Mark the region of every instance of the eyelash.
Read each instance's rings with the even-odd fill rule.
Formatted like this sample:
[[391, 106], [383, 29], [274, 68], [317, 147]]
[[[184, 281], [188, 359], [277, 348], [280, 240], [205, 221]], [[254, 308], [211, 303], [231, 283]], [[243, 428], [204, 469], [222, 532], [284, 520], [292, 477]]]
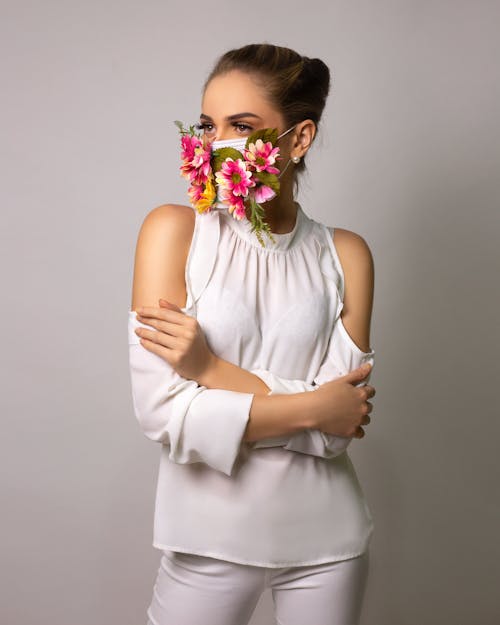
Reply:
[[[233, 125], [235, 127], [243, 128], [243, 131], [250, 130], [252, 130], [252, 127], [246, 124], [241, 123], [237, 122], [234, 122]], [[199, 130], [206, 130], [208, 125], [209, 126], [213, 126], [213, 124], [207, 123], [197, 123], [195, 127]]]

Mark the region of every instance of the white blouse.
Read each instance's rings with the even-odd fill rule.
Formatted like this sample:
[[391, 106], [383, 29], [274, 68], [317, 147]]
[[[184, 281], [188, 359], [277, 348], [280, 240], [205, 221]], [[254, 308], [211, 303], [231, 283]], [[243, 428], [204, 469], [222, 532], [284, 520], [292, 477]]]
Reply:
[[[135, 311], [129, 311], [128, 324], [130, 374], [134, 412], [145, 436], [162, 444], [155, 507], [153, 547], [203, 555], [245, 564], [276, 567], [316, 564], [354, 557], [366, 551], [374, 528], [372, 516], [346, 448], [352, 439], [310, 429], [291, 435], [250, 442], [242, 441], [254, 394], [220, 389], [209, 389], [178, 375], [168, 363], [142, 346], [134, 328], [151, 327], [137, 321]], [[271, 390], [269, 394], [314, 391], [320, 384], [343, 375], [367, 361], [374, 365], [374, 350], [363, 352], [352, 340], [342, 323], [344, 276], [332, 236], [333, 230], [307, 216], [297, 201], [297, 218], [292, 232], [274, 235], [275, 244], [264, 235], [266, 247], [261, 247], [248, 221], [237, 221], [222, 206], [207, 214], [196, 213], [194, 230], [186, 266], [187, 303], [182, 312], [196, 317], [214, 354], [260, 376]]]

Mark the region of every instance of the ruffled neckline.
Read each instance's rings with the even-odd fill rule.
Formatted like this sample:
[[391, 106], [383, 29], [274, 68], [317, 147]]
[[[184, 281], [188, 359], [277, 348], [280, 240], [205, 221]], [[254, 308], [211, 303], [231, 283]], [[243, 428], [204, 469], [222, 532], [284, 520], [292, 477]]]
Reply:
[[227, 211], [227, 207], [223, 204], [215, 205], [221, 217], [236, 234], [253, 246], [263, 251], [282, 251], [289, 250], [301, 240], [304, 229], [304, 225], [307, 219], [299, 202], [293, 201], [297, 209], [295, 223], [293, 228], [290, 232], [282, 233], [272, 233], [275, 243], [265, 233], [261, 233], [266, 247], [262, 247], [255, 234], [251, 229], [252, 225], [247, 219], [237, 220]]

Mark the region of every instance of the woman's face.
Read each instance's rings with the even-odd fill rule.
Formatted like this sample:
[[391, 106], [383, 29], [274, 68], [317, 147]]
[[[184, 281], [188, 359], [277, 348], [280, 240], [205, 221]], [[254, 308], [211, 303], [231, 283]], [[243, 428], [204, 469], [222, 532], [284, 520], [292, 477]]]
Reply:
[[[203, 133], [210, 140], [220, 140], [246, 137], [256, 130], [266, 128], [278, 128], [278, 134], [285, 131], [283, 117], [266, 99], [261, 89], [252, 79], [249, 75], [240, 71], [234, 70], [223, 75], [217, 76], [210, 80], [207, 86], [202, 99], [202, 112], [200, 116], [200, 123], [203, 127]], [[294, 131], [285, 136], [282, 140], [289, 140]]]

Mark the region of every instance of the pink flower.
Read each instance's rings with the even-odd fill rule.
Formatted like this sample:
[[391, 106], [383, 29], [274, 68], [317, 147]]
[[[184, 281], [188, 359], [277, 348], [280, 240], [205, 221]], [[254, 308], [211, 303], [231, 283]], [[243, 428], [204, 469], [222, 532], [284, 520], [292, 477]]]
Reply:
[[232, 214], [233, 218], [238, 220], [242, 220], [246, 218], [246, 214], [244, 202], [243, 198], [240, 196], [233, 196], [229, 201], [228, 211]]
[[254, 143], [250, 143], [248, 149], [244, 149], [244, 156], [250, 167], [258, 172], [262, 171], [266, 171], [273, 174], [279, 174], [280, 170], [273, 166], [279, 154], [279, 147], [274, 148], [271, 142], [264, 143], [260, 138]]
[[183, 135], [181, 138], [181, 160], [191, 162], [194, 156], [194, 152], [195, 148], [201, 145], [201, 140], [195, 136]]
[[220, 170], [215, 174], [217, 184], [220, 186], [222, 192], [226, 195], [226, 191], [230, 191], [233, 196], [247, 196], [249, 188], [253, 187], [255, 183], [252, 179], [252, 173], [246, 169], [245, 162], [241, 159], [234, 160], [229, 157], [222, 163]]
[[267, 201], [275, 197], [276, 193], [268, 186], [263, 184], [255, 187], [254, 192], [255, 199], [257, 203], [262, 203]]
[[200, 138], [196, 136], [183, 135], [181, 139], [181, 147], [182, 145], [181, 155], [182, 163], [180, 169], [181, 175], [187, 179], [193, 184], [199, 185], [205, 183], [210, 172], [211, 164], [210, 166], [211, 151], [204, 146]]
[[193, 184], [189, 187], [188, 191], [188, 195], [190, 199], [192, 204], [195, 204], [201, 197], [204, 190], [204, 185], [202, 184]]

